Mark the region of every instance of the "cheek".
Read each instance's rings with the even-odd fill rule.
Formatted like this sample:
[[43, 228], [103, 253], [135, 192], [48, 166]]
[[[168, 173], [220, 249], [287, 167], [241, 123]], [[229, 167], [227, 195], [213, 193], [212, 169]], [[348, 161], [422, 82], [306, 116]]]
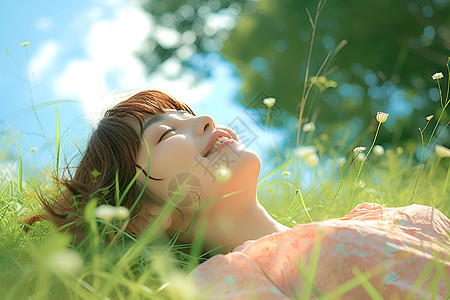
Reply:
[[181, 137], [174, 137], [160, 144], [155, 150], [150, 153], [151, 172], [155, 177], [162, 178], [166, 178], [171, 177], [188, 166], [192, 166], [196, 154], [194, 147], [183, 138]]

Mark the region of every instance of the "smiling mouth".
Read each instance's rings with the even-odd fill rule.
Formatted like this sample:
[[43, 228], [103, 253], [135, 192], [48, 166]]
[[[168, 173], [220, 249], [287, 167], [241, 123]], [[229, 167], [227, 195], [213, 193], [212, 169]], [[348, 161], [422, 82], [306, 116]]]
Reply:
[[234, 142], [234, 140], [228, 132], [219, 129], [219, 130], [214, 131], [211, 137], [207, 147], [205, 149], [202, 153], [202, 157], [206, 157], [216, 151]]
[[206, 157], [224, 147], [230, 144], [235, 140], [223, 137], [221, 138], [219, 138], [214, 144], [210, 150], [206, 153], [205, 157]]

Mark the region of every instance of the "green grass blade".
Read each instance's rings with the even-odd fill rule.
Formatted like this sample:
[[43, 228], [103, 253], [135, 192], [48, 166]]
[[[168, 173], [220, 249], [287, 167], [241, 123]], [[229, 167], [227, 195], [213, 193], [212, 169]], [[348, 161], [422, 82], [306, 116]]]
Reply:
[[18, 111], [12, 116], [16, 117], [19, 116], [19, 115], [28, 113], [33, 111], [36, 110], [47, 107], [52, 105], [56, 105], [62, 103], [79, 103], [79, 101], [73, 100], [58, 100], [56, 101], [51, 101], [39, 104], [40, 105], [35, 105], [32, 107]]
[[378, 300], [383, 300], [383, 298], [379, 293], [373, 286], [369, 281], [367, 277], [363, 274], [360, 271], [357, 267], [353, 267], [352, 270], [353, 273], [358, 280], [359, 282], [369, 295], [371, 299]]
[[60, 119], [59, 110], [58, 106], [56, 106], [57, 110], [57, 115], [56, 130], [57, 128], [56, 135], [56, 177], [58, 178], [59, 173], [59, 169], [60, 151]]
[[19, 155], [19, 179], [18, 177], [19, 184], [19, 188], [22, 193], [23, 191], [23, 162], [21, 153], [18, 145], [16, 141], [16, 144]]
[[310, 221], [310, 222], [314, 222], [313, 221], [310, 215], [306, 206], [301, 192], [300, 189], [297, 189], [296, 193], [298, 193], [302, 204], [305, 211]]

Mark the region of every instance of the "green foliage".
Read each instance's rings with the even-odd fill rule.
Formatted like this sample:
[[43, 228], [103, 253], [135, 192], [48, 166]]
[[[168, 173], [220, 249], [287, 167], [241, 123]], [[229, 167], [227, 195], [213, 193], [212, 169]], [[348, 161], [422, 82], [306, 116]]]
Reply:
[[[318, 1], [281, 0], [241, 1], [216, 0], [212, 1], [184, 1], [148, 0], [142, 5], [157, 25], [172, 29], [180, 38], [170, 46], [164, 44], [158, 36], [156, 28], [139, 54], [151, 73], [163, 62], [170, 59], [183, 65], [185, 70], [192, 71], [201, 77], [207, 75], [214, 67], [191, 53], [201, 53], [220, 52], [229, 61], [233, 63], [243, 81], [242, 96], [238, 98], [244, 106], [254, 107], [255, 96], [262, 93], [278, 99], [278, 106], [294, 117], [298, 117], [306, 72], [308, 64], [311, 72], [306, 78], [309, 82], [316, 74], [327, 55], [331, 54], [320, 75], [337, 83], [337, 87], [322, 85], [313, 89], [303, 117], [306, 121], [324, 121], [320, 126], [320, 131], [340, 135], [348, 125], [359, 136], [368, 125], [372, 115], [378, 110], [384, 110], [391, 114], [391, 125], [379, 142], [396, 145], [405, 140], [417, 141], [415, 132], [408, 129], [421, 127], [424, 115], [436, 113], [434, 101], [438, 101], [438, 94], [429, 75], [444, 68], [450, 47], [450, 27], [449, 0], [427, 0], [418, 2], [413, 0], [383, 1], [328, 1], [321, 13], [314, 32], [313, 55], [308, 59], [313, 30], [306, 8], [314, 20]], [[181, 38], [187, 31], [195, 35], [194, 41]], [[450, 135], [442, 136], [444, 145], [450, 143]]]
[[[391, 131], [380, 139], [382, 143], [389, 142], [396, 143], [400, 140], [416, 139], [415, 132], [405, 129], [420, 127], [424, 113], [434, 113], [435, 104], [430, 100], [429, 91], [435, 91], [429, 75], [445, 66], [448, 53], [448, 32], [442, 28], [449, 28], [448, 1], [426, 1], [419, 4], [414, 1], [328, 1], [319, 18], [315, 34], [311, 62], [312, 77], [329, 52], [333, 54], [321, 74], [339, 83], [338, 89], [328, 89], [322, 92], [318, 89], [313, 90], [303, 118], [307, 120], [325, 121], [320, 131], [336, 134], [347, 126], [351, 126], [355, 133], [360, 133], [377, 110], [384, 110], [393, 115]], [[309, 9], [313, 18], [316, 11], [316, 1], [293, 1], [260, 1], [254, 13], [241, 12], [237, 25], [224, 45], [222, 52], [237, 68], [244, 82], [243, 90], [243, 105], [249, 105], [257, 93], [262, 91], [279, 100], [278, 104], [293, 116], [298, 117], [300, 96], [302, 92], [312, 31], [305, 8]], [[347, 43], [338, 54], [333, 53], [344, 39]], [[432, 17], [425, 17], [422, 11], [432, 10]], [[435, 32], [432, 37], [425, 35], [426, 31]], [[349, 125], [351, 118], [354, 123]]]
[[220, 50], [230, 31], [234, 26], [235, 19], [243, 7], [254, 7], [253, 1], [240, 0], [236, 1], [222, 0], [190, 0], [186, 1], [168, 0], [147, 0], [142, 2], [142, 8], [146, 11], [157, 26], [144, 44], [139, 54], [140, 58], [150, 73], [159, 69], [160, 65], [169, 60], [179, 63], [200, 77], [208, 76], [211, 70], [208, 66], [203, 67], [199, 64], [193, 63], [190, 59], [194, 53], [207, 53]]

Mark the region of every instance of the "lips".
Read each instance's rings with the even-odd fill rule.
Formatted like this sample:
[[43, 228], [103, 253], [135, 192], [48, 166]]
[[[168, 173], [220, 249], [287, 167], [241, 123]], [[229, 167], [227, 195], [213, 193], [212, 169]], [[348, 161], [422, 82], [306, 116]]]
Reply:
[[[216, 129], [212, 134], [208, 143], [208, 144], [205, 149], [201, 152], [201, 156], [206, 157], [209, 153], [216, 144], [217, 141], [222, 138], [227, 138], [231, 140], [234, 140], [231, 135], [227, 132], [223, 130], [219, 129]], [[217, 149], [217, 148], [218, 147], [214, 148]]]

